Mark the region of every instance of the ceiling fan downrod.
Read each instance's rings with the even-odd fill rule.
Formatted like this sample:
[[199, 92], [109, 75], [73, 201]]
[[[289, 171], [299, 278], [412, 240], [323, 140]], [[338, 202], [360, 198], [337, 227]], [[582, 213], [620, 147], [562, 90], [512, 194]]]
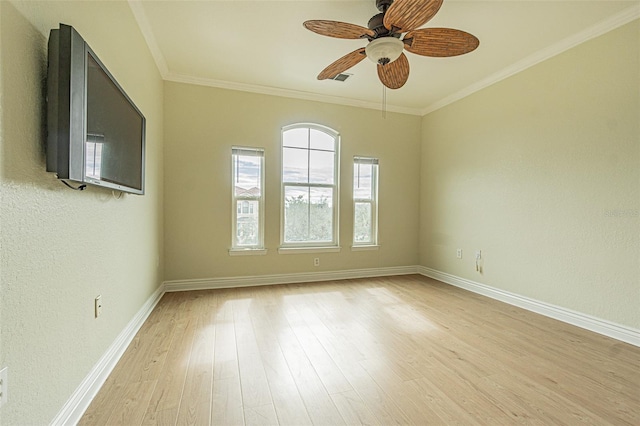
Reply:
[[376, 7], [380, 12], [372, 17], [368, 22], [368, 28], [374, 32], [376, 36], [366, 36], [370, 41], [374, 40], [380, 37], [394, 37], [399, 38], [401, 34], [393, 32], [393, 28], [390, 30], [385, 27], [384, 22], [384, 17], [388, 9], [392, 4], [395, 0], [376, 0]]
[[385, 13], [389, 7], [390, 7], [394, 0], [376, 0], [376, 7], [380, 12]]

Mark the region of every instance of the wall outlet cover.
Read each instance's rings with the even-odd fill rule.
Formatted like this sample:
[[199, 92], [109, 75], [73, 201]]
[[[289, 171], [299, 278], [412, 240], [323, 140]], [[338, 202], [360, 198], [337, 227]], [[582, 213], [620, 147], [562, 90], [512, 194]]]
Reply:
[[102, 304], [101, 295], [100, 295], [95, 298], [95, 318], [97, 318], [101, 315], [102, 311]]
[[0, 372], [0, 407], [7, 403], [8, 399], [8, 367], [4, 367]]

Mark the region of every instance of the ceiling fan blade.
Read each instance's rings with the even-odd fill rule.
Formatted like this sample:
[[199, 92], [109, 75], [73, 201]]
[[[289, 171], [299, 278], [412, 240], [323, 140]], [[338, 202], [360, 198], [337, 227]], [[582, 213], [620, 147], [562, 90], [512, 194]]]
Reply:
[[439, 10], [444, 0], [395, 0], [391, 5], [385, 14], [383, 23], [386, 28], [395, 32], [407, 32], [415, 29], [423, 25], [431, 19]]
[[385, 65], [377, 65], [378, 75], [382, 83], [387, 87], [391, 89], [397, 89], [403, 86], [408, 79], [409, 73], [409, 63], [406, 56], [403, 52], [399, 58], [392, 62]]
[[304, 27], [311, 31], [326, 36], [347, 39], [354, 39], [365, 38], [366, 36], [375, 37], [375, 32], [367, 28], [358, 25], [336, 21], [324, 20], [310, 20], [303, 23]]
[[332, 78], [338, 74], [354, 66], [364, 59], [366, 56], [364, 48], [360, 48], [352, 52], [351, 52], [337, 60], [328, 66], [318, 75], [317, 79], [322, 80]]
[[476, 49], [479, 44], [479, 40], [471, 34], [460, 30], [448, 28], [427, 28], [408, 32], [405, 36], [403, 40], [406, 50], [415, 54], [434, 57], [447, 57], [460, 55], [468, 53]]

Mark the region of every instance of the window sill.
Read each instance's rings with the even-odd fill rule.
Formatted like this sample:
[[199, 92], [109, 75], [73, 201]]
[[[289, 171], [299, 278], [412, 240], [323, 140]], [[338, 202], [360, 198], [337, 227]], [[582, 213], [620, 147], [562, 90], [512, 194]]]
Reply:
[[230, 256], [241, 256], [262, 255], [266, 255], [267, 253], [267, 249], [249, 249], [251, 248], [243, 249], [240, 248], [236, 249], [229, 249], [228, 251]]
[[336, 246], [329, 246], [327, 247], [281, 247], [277, 250], [279, 254], [292, 254], [313, 253], [321, 253], [340, 252], [342, 247]]
[[355, 245], [351, 247], [351, 251], [369, 251], [378, 250], [380, 246], [378, 245]]

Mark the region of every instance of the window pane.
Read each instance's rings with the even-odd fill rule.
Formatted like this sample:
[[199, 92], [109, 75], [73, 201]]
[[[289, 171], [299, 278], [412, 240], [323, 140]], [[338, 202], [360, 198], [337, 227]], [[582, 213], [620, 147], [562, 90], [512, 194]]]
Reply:
[[369, 164], [354, 164], [354, 198], [359, 199], [364, 199], [371, 200], [373, 197], [372, 174], [373, 166]]
[[372, 207], [370, 203], [355, 203], [354, 226], [354, 242], [358, 243], [373, 242], [372, 233], [371, 207]]
[[292, 148], [285, 148], [283, 150], [283, 182], [302, 183], [308, 183], [309, 176], [308, 161], [308, 150]]
[[298, 128], [294, 129], [288, 130], [283, 133], [283, 146], [290, 147], [296, 147], [305, 148], [305, 149], [309, 147], [309, 128]]
[[236, 228], [237, 236], [237, 246], [254, 246], [259, 244], [259, 203], [257, 200], [243, 201], [237, 201], [237, 224]]
[[314, 188], [312, 187], [310, 191], [310, 218], [309, 241], [321, 241], [328, 242], [332, 241], [333, 231], [333, 190], [330, 188]]
[[334, 137], [324, 132], [314, 129], [310, 129], [310, 149], [317, 149], [335, 151], [335, 141]]
[[308, 240], [309, 206], [309, 195], [308, 188], [289, 187], [285, 187], [284, 214], [284, 238], [285, 242], [299, 242]]
[[331, 152], [310, 150], [310, 160], [309, 183], [324, 184], [334, 184], [334, 161], [335, 153]]
[[234, 178], [235, 194], [237, 196], [259, 196], [261, 192], [261, 157], [253, 156], [235, 155], [235, 174]]

